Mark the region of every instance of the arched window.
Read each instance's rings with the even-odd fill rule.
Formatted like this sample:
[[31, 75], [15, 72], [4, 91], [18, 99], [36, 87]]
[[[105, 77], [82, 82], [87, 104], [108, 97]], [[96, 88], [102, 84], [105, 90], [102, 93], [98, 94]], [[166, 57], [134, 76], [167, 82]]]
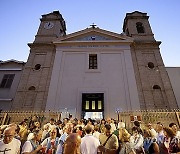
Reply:
[[161, 91], [161, 87], [158, 85], [154, 85], [153, 87], [154, 91], [156, 89], [160, 89]]
[[153, 85], [153, 87], [151, 88], [153, 88], [152, 92], [154, 101], [154, 106], [157, 108], [164, 108], [165, 106], [165, 104], [166, 100], [165, 102], [166, 97], [165, 99], [164, 96], [163, 91], [162, 91], [160, 86], [158, 85]]
[[31, 86], [27, 89], [33, 91], [36, 89], [34, 86]]
[[141, 22], [137, 22], [136, 24], [137, 32], [140, 33], [145, 33], [143, 24]]

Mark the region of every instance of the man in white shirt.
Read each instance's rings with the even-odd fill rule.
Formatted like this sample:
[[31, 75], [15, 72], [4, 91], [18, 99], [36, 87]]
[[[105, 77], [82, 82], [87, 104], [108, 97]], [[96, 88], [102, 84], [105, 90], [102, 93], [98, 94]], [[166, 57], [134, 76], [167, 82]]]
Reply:
[[99, 140], [95, 137], [92, 135], [92, 127], [90, 125], [86, 125], [85, 128], [86, 135], [81, 139], [81, 143], [80, 147], [81, 151], [81, 154], [97, 154], [97, 149], [100, 144]]
[[49, 128], [48, 132], [49, 130], [49, 133], [52, 129], [56, 128], [55, 121], [53, 118], [51, 118], [49, 123], [45, 124], [44, 126], [45, 128], [48, 124]]
[[20, 148], [21, 142], [17, 139], [14, 138], [15, 134], [15, 128], [13, 127], [7, 127], [4, 131], [3, 137], [1, 141], [0, 139], [0, 153], [11, 154], [19, 154], [20, 152]]
[[132, 148], [136, 151], [142, 148], [140, 147], [143, 147], [143, 141], [144, 141], [143, 137], [140, 133], [140, 128], [136, 127], [133, 127], [132, 130], [132, 136], [130, 138], [130, 144]]

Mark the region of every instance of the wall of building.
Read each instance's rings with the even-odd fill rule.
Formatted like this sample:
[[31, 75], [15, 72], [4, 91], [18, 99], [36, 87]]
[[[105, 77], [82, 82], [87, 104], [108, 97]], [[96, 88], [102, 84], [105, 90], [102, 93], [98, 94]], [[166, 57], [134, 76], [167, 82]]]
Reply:
[[[73, 49], [65, 49], [57, 48], [56, 53], [51, 80], [46, 108], [46, 110], [62, 110], [63, 108], [67, 108], [70, 110], [74, 109], [77, 113], [76, 117], [80, 117], [81, 113], [82, 103], [82, 93], [104, 93], [104, 106], [105, 117], [116, 117], [115, 112], [118, 107], [123, 111], [135, 109], [140, 109], [137, 88], [135, 79], [130, 49], [128, 47], [125, 49], [100, 49], [102, 48], [94, 49]], [[98, 57], [98, 70], [88, 70], [88, 55], [91, 53], [97, 53]]]
[[8, 62], [1, 62], [0, 65], [0, 85], [2, 81], [5, 74], [15, 74], [12, 84], [10, 88], [0, 88], [0, 110], [11, 110], [12, 105], [12, 101], [14, 98], [19, 82], [21, 77], [22, 71], [24, 64], [25, 63], [19, 63], [12, 61]]
[[173, 90], [178, 104], [179, 109], [180, 107], [180, 67], [166, 67], [166, 70], [169, 76], [169, 80], [170, 79]]

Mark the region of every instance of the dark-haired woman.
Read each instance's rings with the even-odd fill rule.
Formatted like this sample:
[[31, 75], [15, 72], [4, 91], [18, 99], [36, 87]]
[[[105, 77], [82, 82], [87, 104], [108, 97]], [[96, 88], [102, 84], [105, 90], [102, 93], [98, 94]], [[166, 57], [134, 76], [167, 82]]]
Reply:
[[180, 149], [178, 145], [178, 140], [176, 136], [175, 135], [175, 134], [171, 128], [166, 127], [162, 129], [164, 130], [163, 131], [165, 136], [164, 141], [160, 148], [161, 153], [166, 154], [168, 154], [180, 152]]

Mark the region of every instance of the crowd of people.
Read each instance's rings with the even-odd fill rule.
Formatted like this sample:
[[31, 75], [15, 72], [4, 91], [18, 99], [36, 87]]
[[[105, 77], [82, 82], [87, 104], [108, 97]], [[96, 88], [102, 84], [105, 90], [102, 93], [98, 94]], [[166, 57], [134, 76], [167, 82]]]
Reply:
[[2, 125], [0, 128], [0, 154], [68, 154], [169, 154], [180, 153], [180, 130], [179, 132], [176, 123], [170, 123], [168, 127], [164, 127], [161, 121], [153, 125], [149, 122], [143, 130], [141, 127], [141, 123], [135, 120], [132, 128], [127, 130], [125, 122], [118, 122], [113, 119], [109, 118], [100, 120], [96, 120], [88, 119], [89, 120], [81, 119], [83, 120], [65, 118], [61, 121], [62, 120], [56, 120], [52, 118], [49, 122], [43, 125], [39, 122], [37, 117], [35, 115], [31, 120], [25, 119], [19, 124], [12, 123], [8, 125]]

